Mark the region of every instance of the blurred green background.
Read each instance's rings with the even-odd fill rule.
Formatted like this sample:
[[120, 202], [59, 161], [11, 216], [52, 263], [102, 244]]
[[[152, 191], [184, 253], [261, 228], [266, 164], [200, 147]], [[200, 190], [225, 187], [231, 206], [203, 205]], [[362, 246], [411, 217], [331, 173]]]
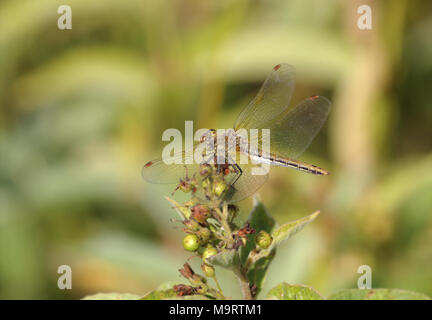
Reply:
[[[178, 270], [189, 255], [182, 251], [182, 233], [169, 220], [177, 215], [163, 197], [172, 189], [143, 182], [140, 175], [142, 165], [159, 154], [163, 146], [160, 134], [169, 127], [184, 129], [184, 120], [194, 120], [196, 127], [230, 128], [240, 110], [251, 100], [274, 65], [285, 61], [297, 68], [297, 85], [293, 100], [294, 104], [308, 96], [320, 94], [332, 99], [333, 105], [329, 120], [302, 159], [332, 171], [330, 177], [319, 177], [281, 168], [272, 170], [270, 180], [260, 191], [260, 198], [280, 224], [301, 217], [321, 208], [322, 215], [295, 238], [283, 245], [270, 268], [264, 292], [281, 281], [309, 284], [326, 296], [339, 289], [357, 287], [357, 268], [364, 263], [372, 267], [372, 287], [403, 288], [432, 295], [432, 3], [428, 1], [388, 0], [377, 1], [295, 0], [286, 1], [118, 0], [2, 0], [0, 8], [0, 298], [76, 299], [90, 293], [115, 291], [143, 294], [163, 283], [180, 281]], [[374, 30], [364, 31], [357, 29], [357, 7], [363, 4], [372, 5]], [[72, 7], [73, 29], [61, 31], [57, 27], [57, 8], [64, 3]], [[59, 290], [57, 268], [64, 264], [72, 266], [73, 290]], [[221, 283], [229, 296], [240, 297], [237, 282], [229, 272], [218, 271]], [[246, 216], [253, 200], [249, 199], [240, 203], [242, 214]], [[197, 258], [191, 264], [198, 267]]]

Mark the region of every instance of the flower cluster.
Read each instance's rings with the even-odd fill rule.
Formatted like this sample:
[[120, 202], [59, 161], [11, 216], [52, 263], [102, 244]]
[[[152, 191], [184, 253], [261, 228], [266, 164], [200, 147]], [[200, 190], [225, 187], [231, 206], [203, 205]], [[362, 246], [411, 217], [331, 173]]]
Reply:
[[[193, 176], [189, 177], [187, 172], [174, 191], [178, 190], [191, 194], [190, 200], [182, 204], [178, 204], [174, 200], [167, 198], [182, 217], [183, 230], [186, 234], [183, 239], [183, 246], [185, 250], [195, 253], [201, 260], [201, 268], [203, 276], [196, 274], [188, 263], [184, 264], [183, 268], [179, 270], [181, 275], [189, 281], [191, 285], [178, 285], [174, 287], [178, 296], [199, 294], [218, 299], [225, 298], [216, 278], [215, 268], [210, 258], [229, 250], [238, 250], [247, 244], [247, 236], [256, 232], [248, 223], [241, 225], [237, 222], [238, 207], [225, 201], [226, 193], [233, 187], [227, 182], [227, 178], [232, 172], [228, 165], [216, 165], [202, 164]], [[269, 246], [272, 240], [269, 234], [262, 231], [257, 234], [257, 247], [265, 248]], [[210, 287], [206, 278], [212, 278], [216, 284], [217, 289]]]

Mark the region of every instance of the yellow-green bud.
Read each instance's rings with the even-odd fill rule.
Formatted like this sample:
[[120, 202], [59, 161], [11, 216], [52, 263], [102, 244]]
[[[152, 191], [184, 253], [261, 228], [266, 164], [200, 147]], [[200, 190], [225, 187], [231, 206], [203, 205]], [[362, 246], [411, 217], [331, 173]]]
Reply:
[[189, 234], [185, 236], [183, 240], [183, 246], [185, 250], [193, 252], [197, 250], [198, 249], [200, 245], [200, 241], [197, 235], [193, 234]]
[[201, 266], [202, 270], [205, 275], [205, 276], [210, 277], [214, 277], [215, 273], [215, 269], [214, 267], [209, 265], [205, 263], [204, 262]]
[[271, 244], [273, 239], [272, 239], [271, 235], [267, 233], [268, 232], [261, 230], [257, 235], [255, 239], [256, 243], [259, 247], [263, 249], [267, 249]]
[[197, 232], [197, 234], [199, 237], [203, 242], [207, 242], [210, 238], [211, 234], [211, 231], [207, 228], [200, 228]]
[[199, 199], [194, 196], [192, 196], [192, 198], [188, 201], [182, 204], [187, 207], [191, 207], [197, 204], [200, 200], [201, 199]]
[[212, 167], [208, 164], [201, 164], [200, 167], [200, 175], [204, 178], [208, 177], [211, 173], [212, 171]]
[[187, 193], [193, 190], [194, 186], [193, 185], [190, 181], [181, 179], [180, 184], [178, 186], [181, 191]]
[[203, 262], [206, 262], [207, 259], [212, 256], [216, 255], [218, 252], [216, 248], [212, 247], [207, 247], [204, 251], [202, 255]]
[[206, 283], [207, 281], [208, 280], [204, 277], [200, 275], [196, 274], [195, 274], [190, 278], [189, 279], [190, 283], [194, 285], [201, 285]]
[[224, 181], [220, 180], [219, 181], [215, 181], [213, 185], [213, 191], [216, 196], [220, 197], [225, 190], [226, 188], [226, 183]]
[[239, 210], [238, 206], [231, 204], [228, 205], [229, 220], [232, 221], [237, 215], [239, 211]]
[[190, 209], [184, 206], [179, 207], [177, 209], [183, 214], [186, 219], [189, 219], [191, 214], [190, 210], [188, 210]]
[[196, 292], [201, 295], [202, 295], [206, 294], [208, 290], [208, 286], [205, 284], [201, 284], [200, 286], [196, 288]]
[[183, 221], [183, 223], [186, 227], [187, 229], [191, 231], [195, 231], [199, 230], [200, 226], [198, 222], [192, 219], [187, 219]]
[[207, 178], [202, 181], [202, 185], [203, 189], [205, 189], [209, 188], [209, 187], [211, 184], [211, 182], [209, 178]]

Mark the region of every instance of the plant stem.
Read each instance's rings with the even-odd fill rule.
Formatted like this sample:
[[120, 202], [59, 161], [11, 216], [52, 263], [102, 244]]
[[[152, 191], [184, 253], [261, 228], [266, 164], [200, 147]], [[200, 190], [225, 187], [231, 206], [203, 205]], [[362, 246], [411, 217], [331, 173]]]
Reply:
[[240, 284], [240, 288], [242, 292], [243, 296], [245, 300], [253, 300], [253, 297], [250, 288], [249, 282], [244, 272], [240, 269], [235, 272], [239, 280]]
[[229, 245], [232, 245], [233, 240], [232, 235], [232, 231], [229, 225], [228, 218], [228, 211], [227, 206], [225, 203], [222, 213], [219, 208], [216, 210], [220, 220], [219, 222], [220, 222], [224, 230], [225, 235], [228, 241], [227, 241]]
[[223, 292], [218, 281], [217, 280], [216, 276], [214, 276], [213, 279], [218, 289], [222, 296], [224, 296]]
[[[239, 280], [240, 284], [240, 288], [242, 292], [244, 299], [249, 300], [253, 299], [252, 291], [251, 293], [249, 282], [246, 275], [248, 271], [240, 265], [236, 271], [234, 271]], [[222, 211], [218, 208], [217, 212], [220, 218], [220, 221], [225, 232], [228, 237], [230, 247], [233, 243], [232, 231], [229, 224], [228, 219], [228, 208], [227, 204], [224, 204]]]

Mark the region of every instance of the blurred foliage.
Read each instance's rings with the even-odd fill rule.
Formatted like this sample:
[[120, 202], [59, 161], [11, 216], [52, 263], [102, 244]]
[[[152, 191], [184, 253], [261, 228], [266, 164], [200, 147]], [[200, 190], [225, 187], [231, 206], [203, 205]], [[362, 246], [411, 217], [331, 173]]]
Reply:
[[[330, 178], [317, 177], [281, 168], [275, 169], [269, 181], [259, 192], [262, 200], [281, 225], [319, 209], [322, 213], [316, 223], [279, 250], [270, 268], [264, 293], [281, 281], [311, 285], [325, 296], [337, 289], [356, 288], [359, 265], [370, 265], [373, 273], [372, 286], [405, 289], [432, 294], [432, 107], [432, 37], [432, 4], [428, 1], [342, 1], [298, 0], [282, 1], [245, 0], [233, 1], [166, 0], [158, 1], [126, 0], [1, 0], [0, 10], [0, 298], [46, 298], [73, 299], [97, 292], [132, 292], [140, 296], [164, 282], [180, 280], [177, 271], [187, 256], [181, 249], [181, 232], [173, 231], [169, 219], [176, 215], [162, 196], [170, 191], [169, 187], [145, 184], [140, 177], [141, 165], [161, 152], [161, 132], [170, 127], [183, 129], [185, 120], [195, 120], [195, 127], [230, 127], [241, 109], [254, 95], [271, 68], [278, 63], [286, 62], [296, 66], [298, 76], [294, 103], [308, 96], [322, 93], [334, 102], [329, 121], [302, 159], [330, 170]], [[362, 31], [357, 28], [357, 6], [370, 4], [373, 11], [373, 31]], [[57, 287], [57, 267], [64, 264], [71, 265], [73, 273], [73, 290], [60, 291]], [[57, 7], [69, 3], [73, 12], [73, 30], [57, 29]], [[221, 284], [229, 295], [239, 297], [237, 284], [227, 272], [220, 271]], [[243, 215], [251, 208], [251, 199], [241, 203]]]

